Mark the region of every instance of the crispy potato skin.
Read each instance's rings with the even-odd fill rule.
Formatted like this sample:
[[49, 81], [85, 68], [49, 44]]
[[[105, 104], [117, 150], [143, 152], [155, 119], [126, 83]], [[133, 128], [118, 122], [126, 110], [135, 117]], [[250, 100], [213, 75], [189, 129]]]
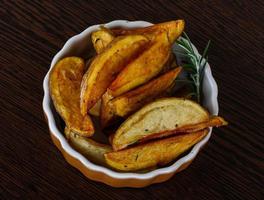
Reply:
[[171, 51], [171, 47], [167, 36], [167, 32], [163, 31], [157, 35], [155, 39], [152, 43], [150, 47], [146, 50], [136, 59], [132, 62], [127, 65], [118, 75], [114, 81], [113, 81], [109, 87], [110, 92], [113, 97], [116, 97], [129, 91], [134, 88], [147, 82], [158, 74], [163, 68], [165, 64], [168, 60], [170, 56]]
[[65, 133], [69, 142], [71, 146], [86, 157], [91, 161], [98, 164], [106, 166], [107, 165], [104, 156], [104, 154], [112, 151], [112, 149], [110, 145], [102, 144], [95, 141], [89, 138], [85, 138], [81, 136], [77, 135], [66, 127], [65, 129]]
[[50, 89], [50, 93], [55, 107], [57, 111], [63, 119], [70, 130], [74, 131], [74, 132], [84, 136], [91, 136], [94, 132], [94, 128], [91, 120], [88, 115], [81, 115], [80, 110], [80, 87], [85, 65], [83, 59], [76, 57], [68, 57], [59, 61], [53, 68], [50, 74], [49, 81]]
[[90, 66], [84, 76], [81, 85], [81, 112], [84, 116], [92, 106], [93, 107], [98, 100], [102, 97], [108, 87], [115, 78], [118, 73], [125, 67], [128, 62], [139, 54], [147, 44], [149, 40], [145, 37], [140, 35], [133, 35], [129, 36], [122, 36], [114, 39], [111, 43], [102, 53], [98, 54], [92, 62]]
[[208, 129], [200, 131], [183, 135], [180, 135], [147, 143], [135, 146], [121, 151], [111, 152], [104, 154], [107, 164], [113, 168], [118, 170], [125, 171], [135, 171], [157, 166], [165, 165], [177, 158], [180, 155], [189, 149], [195, 144], [205, 137], [208, 132]]
[[92, 33], [91, 35], [91, 39], [94, 47], [96, 51], [98, 54], [102, 52], [108, 45], [109, 44], [114, 40], [114, 36], [109, 29], [107, 29], [103, 27], [101, 27], [101, 29]]
[[132, 115], [124, 122], [121, 125], [116, 132], [114, 136], [112, 146], [115, 151], [123, 149], [130, 145], [135, 143], [147, 136], [152, 134], [172, 130], [176, 129], [174, 127], [180, 128], [188, 125], [201, 123], [209, 120], [209, 115], [207, 111], [197, 103], [190, 100], [183, 99], [170, 97], [168, 98], [160, 99], [148, 104]]
[[144, 142], [150, 140], [166, 137], [173, 135], [179, 134], [186, 133], [196, 132], [204, 129], [210, 127], [218, 127], [228, 125], [228, 121], [227, 123], [222, 117], [217, 116], [213, 116], [207, 121], [196, 124], [185, 125], [185, 126], [178, 128], [173, 129], [175, 130], [168, 130], [163, 132], [155, 133], [148, 135], [139, 140], [138, 143]]
[[173, 43], [182, 33], [184, 29], [185, 25], [185, 24], [184, 20], [174, 20], [176, 21], [171, 21], [153, 25], [148, 27], [143, 28], [129, 29], [112, 29], [111, 31], [117, 36], [123, 35], [138, 34], [143, 34], [151, 39], [153, 38], [153, 35], [162, 30], [166, 30], [168, 33], [168, 35], [170, 43]]

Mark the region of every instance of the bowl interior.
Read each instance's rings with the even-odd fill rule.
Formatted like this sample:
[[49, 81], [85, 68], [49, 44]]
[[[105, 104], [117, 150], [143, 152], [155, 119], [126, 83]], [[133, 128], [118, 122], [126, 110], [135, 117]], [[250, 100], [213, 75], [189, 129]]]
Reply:
[[[116, 175], [120, 177], [126, 174], [130, 177], [132, 176], [143, 178], [142, 173], [126, 173], [116, 172], [112, 170], [96, 164], [92, 163], [87, 159], [70, 147], [65, 138], [63, 132], [65, 124], [61, 119], [55, 110], [49, 95], [48, 82], [49, 71], [46, 76], [44, 83], [44, 96], [43, 105], [44, 111], [47, 116], [49, 127], [56, 136], [61, 142], [62, 146], [72, 155], [83, 162], [86, 166], [94, 169], [95, 170], [100, 170], [112, 176]], [[53, 59], [51, 64], [51, 68], [61, 59], [68, 56], [78, 56], [82, 57], [86, 59], [90, 58], [94, 53], [90, 37], [91, 32], [99, 29], [100, 25], [95, 25], [88, 28], [80, 34], [75, 36], [71, 38], [67, 41], [62, 49], [57, 53]], [[207, 63], [206, 65], [203, 82], [203, 106], [209, 110], [210, 114], [216, 115], [218, 114], [217, 91], [217, 87], [215, 82], [212, 76], [209, 64]], [[169, 170], [174, 170], [178, 168], [185, 162], [193, 158], [198, 152], [201, 146], [205, 144], [209, 140], [211, 133], [211, 128], [209, 133], [203, 140], [198, 143], [186, 154], [166, 167], [161, 168], [154, 170], [150, 172], [144, 172], [144, 175], [149, 176], [153, 176], [156, 174], [167, 172]], [[103, 25], [109, 28], [113, 28], [120, 27], [127, 28], [144, 27], [152, 24], [147, 22], [142, 21], [130, 22], [122, 20], [118, 20], [110, 23]], [[97, 118], [93, 118], [94, 123], [96, 128], [96, 132], [93, 137], [98, 142], [108, 143], [108, 139], [101, 129]], [[184, 59], [180, 54], [176, 54], [178, 64], [181, 65]], [[194, 45], [193, 47], [197, 54], [199, 54]]]

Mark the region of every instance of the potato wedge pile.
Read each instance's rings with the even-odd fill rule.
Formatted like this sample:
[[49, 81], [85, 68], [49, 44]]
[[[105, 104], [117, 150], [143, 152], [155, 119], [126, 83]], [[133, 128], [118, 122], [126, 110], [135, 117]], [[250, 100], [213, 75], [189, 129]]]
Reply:
[[[50, 73], [49, 81], [51, 97], [55, 108], [65, 123], [64, 132], [69, 142], [74, 148], [93, 162], [121, 171], [137, 171], [149, 169], [168, 164], [205, 137], [209, 131], [208, 127], [216, 127], [228, 124], [222, 117], [212, 116], [201, 106], [195, 102], [182, 98], [176, 98], [172, 89], [178, 76], [182, 71], [182, 67], [176, 65], [175, 57], [171, 47], [184, 30], [184, 20], [177, 20], [149, 26], [145, 28], [129, 29], [109, 29], [102, 27], [91, 34], [91, 40], [96, 53], [88, 62], [78, 57], [67, 57], [60, 60], [53, 68]], [[99, 119], [101, 129], [114, 134], [108, 135], [110, 144], [101, 144], [90, 138], [95, 132], [92, 118]], [[88, 70], [84, 67], [87, 62]], [[113, 126], [118, 127], [113, 130]]]

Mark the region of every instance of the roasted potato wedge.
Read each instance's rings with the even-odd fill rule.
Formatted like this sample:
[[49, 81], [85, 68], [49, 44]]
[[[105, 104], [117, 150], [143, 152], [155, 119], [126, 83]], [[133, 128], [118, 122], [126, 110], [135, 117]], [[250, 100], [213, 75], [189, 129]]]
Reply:
[[168, 32], [168, 36], [170, 43], [173, 43], [182, 33], [184, 29], [185, 25], [185, 24], [184, 20], [174, 20], [176, 21], [171, 21], [163, 23], [157, 24], [150, 26], [142, 28], [130, 29], [111, 29], [115, 36], [116, 34], [117, 36], [124, 35], [139, 34], [143, 34], [146, 36], [151, 39], [152, 39], [154, 34], [154, 37], [156, 33], [162, 31], [162, 30], [166, 30]]
[[146, 104], [161, 96], [166, 96], [166, 91], [171, 87], [182, 68], [178, 67], [145, 84], [120, 96], [108, 101], [104, 101], [104, 105], [102, 108], [101, 122], [103, 126], [106, 126], [111, 119], [115, 116], [125, 117], [126, 116], [137, 110]]
[[144, 48], [148, 43], [149, 40], [145, 37], [140, 35], [133, 35], [129, 36], [122, 36], [114, 39], [111, 43], [102, 53], [98, 54], [92, 62], [90, 66], [84, 76], [81, 85], [81, 112], [84, 116], [88, 111], [88, 110], [94, 106], [96, 102], [100, 99], [116, 76], [126, 65], [129, 61], [135, 58]]
[[68, 57], [59, 61], [53, 68], [50, 74], [49, 81], [51, 98], [52, 98], [54, 105], [57, 111], [63, 119], [65, 121], [66, 125], [70, 130], [83, 136], [90, 136], [94, 133], [94, 129], [93, 124], [90, 118], [87, 114], [83, 116], [80, 111], [80, 87], [82, 79], [84, 73], [84, 69], [85, 65], [84, 60], [78, 57]]
[[144, 142], [150, 140], [166, 137], [182, 133], [187, 133], [196, 132], [204, 129], [210, 127], [218, 127], [226, 125], [228, 125], [228, 123], [221, 117], [217, 116], [213, 116], [211, 117], [210, 117], [209, 121], [203, 122], [196, 124], [194, 124], [183, 126], [179, 128], [175, 128], [174, 130], [170, 130], [152, 134], [146, 136], [139, 140], [138, 143]]
[[65, 129], [65, 133], [71, 146], [75, 149], [80, 153], [86, 157], [91, 161], [97, 164], [104, 165], [106, 165], [106, 160], [105, 162], [104, 154], [112, 151], [112, 149], [110, 145], [102, 144], [94, 141], [94, 140], [77, 135], [66, 127]]
[[171, 51], [170, 47], [171, 47], [167, 36], [167, 32], [162, 32], [157, 35], [151, 46], [146, 50], [136, 59], [132, 62], [127, 65], [118, 75], [114, 81], [113, 81], [109, 87], [110, 93], [114, 98], [134, 88], [147, 82], [158, 74], [163, 68], [165, 64], [170, 56]]
[[91, 35], [91, 39], [94, 47], [96, 51], [98, 54], [102, 52], [108, 45], [109, 44], [114, 40], [114, 36], [110, 30], [104, 27], [101, 27], [101, 29], [92, 33]]
[[120, 150], [125, 148], [129, 145], [136, 143], [141, 139], [147, 136], [157, 133], [171, 130], [175, 130], [176, 127], [180, 128], [188, 125], [201, 123], [204, 122], [209, 121], [209, 115], [207, 111], [198, 104], [190, 100], [183, 99], [179, 98], [175, 98], [171, 97], [157, 100], [145, 106], [141, 109], [132, 115], [119, 127], [114, 136], [112, 145], [114, 150]]
[[199, 142], [208, 133], [207, 129], [201, 131], [167, 138], [139, 145], [126, 149], [119, 151], [106, 153], [105, 158], [108, 165], [115, 169], [123, 171], [135, 171], [145, 169], [150, 167], [166, 165], [175, 159], [180, 155], [189, 149], [195, 144]]

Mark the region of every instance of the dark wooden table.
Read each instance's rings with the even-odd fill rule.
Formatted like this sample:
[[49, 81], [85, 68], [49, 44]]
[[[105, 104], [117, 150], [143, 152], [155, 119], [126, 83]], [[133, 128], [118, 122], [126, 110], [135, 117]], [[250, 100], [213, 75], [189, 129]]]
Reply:
[[[197, 1], [193, 0], [181, 1], [144, 1], [140, 0], [126, 1], [62, 1], [0, 0], [0, 87], [1, 91], [0, 106], [1, 125], [0, 160], [0, 199], [143, 199], [264, 199], [264, 108], [264, 28], [263, 15], [264, 5], [263, 1], [248, 1], [244, 0], [230, 1]], [[187, 21], [186, 31], [199, 50], [203, 49], [208, 39], [213, 40], [209, 55], [213, 74], [218, 83], [219, 91], [220, 115], [225, 117], [231, 124], [227, 127], [215, 130], [210, 141], [188, 169], [178, 174], [165, 183], [153, 185], [142, 189], [119, 189], [89, 180], [82, 175], [79, 171], [69, 165], [51, 141], [46, 123], [44, 119], [41, 105], [43, 96], [42, 81], [49, 68], [52, 57], [63, 45], [68, 38], [80, 32], [92, 24], [103, 23], [118, 19], [139, 20], [144, 20], [156, 23], [181, 18]]]

